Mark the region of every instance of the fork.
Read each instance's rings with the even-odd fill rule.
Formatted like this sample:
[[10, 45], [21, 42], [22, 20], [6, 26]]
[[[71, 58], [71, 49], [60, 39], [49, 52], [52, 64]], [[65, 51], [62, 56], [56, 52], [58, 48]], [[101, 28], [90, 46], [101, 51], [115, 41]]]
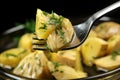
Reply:
[[[74, 30], [74, 35], [69, 45], [66, 46], [62, 49], [65, 50], [75, 48], [81, 45], [86, 39], [89, 33], [92, 28], [94, 23], [100, 18], [106, 14], [107, 14], [114, 10], [119, 8], [120, 6], [120, 1], [118, 1], [114, 3], [105, 8], [102, 9], [98, 11], [92, 15], [84, 22], [77, 25], [73, 26]], [[36, 34], [34, 34], [33, 41], [33, 49], [38, 50], [46, 50], [47, 49], [45, 45], [37, 43], [39, 42], [39, 41], [36, 36]]]

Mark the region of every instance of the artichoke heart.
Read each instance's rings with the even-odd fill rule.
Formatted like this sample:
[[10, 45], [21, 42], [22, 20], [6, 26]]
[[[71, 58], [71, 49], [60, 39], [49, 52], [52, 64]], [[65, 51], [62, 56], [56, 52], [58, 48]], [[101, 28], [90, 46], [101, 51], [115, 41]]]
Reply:
[[46, 40], [46, 42], [44, 43], [46, 43], [48, 48], [53, 51], [57, 50], [63, 47], [67, 44], [70, 43], [71, 40], [73, 35], [74, 31], [73, 27], [69, 19], [66, 18], [53, 12], [51, 14], [43, 11], [39, 9], [37, 10], [36, 21], [36, 32], [35, 32], [37, 36], [38, 39], [42, 40]]

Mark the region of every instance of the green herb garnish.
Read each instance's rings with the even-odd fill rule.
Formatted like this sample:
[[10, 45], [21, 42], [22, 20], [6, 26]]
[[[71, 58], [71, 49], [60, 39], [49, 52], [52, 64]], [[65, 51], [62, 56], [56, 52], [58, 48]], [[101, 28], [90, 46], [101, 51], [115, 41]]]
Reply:
[[60, 38], [64, 40], [64, 44], [65, 43], [67, 42], [64, 35], [65, 31], [64, 33], [61, 29], [60, 31]]
[[[32, 18], [32, 20], [26, 20], [26, 22], [24, 24], [24, 28], [25, 32], [22, 33], [33, 33], [35, 30], [35, 22]], [[13, 37], [13, 40], [18, 43], [20, 38], [21, 38], [21, 35], [16, 35], [18, 36]], [[15, 23], [16, 26], [23, 24], [21, 23]]]
[[50, 25], [55, 25], [61, 27], [61, 25], [63, 18], [62, 16], [56, 17], [54, 12], [52, 10], [51, 16], [49, 22]]
[[63, 65], [63, 64], [55, 62], [52, 62], [54, 66], [55, 70], [51, 72], [53, 73], [54, 72], [58, 72], [63, 73], [63, 71], [56, 68], [58, 67], [62, 65]]
[[41, 25], [39, 29], [45, 29], [46, 30], [47, 29], [47, 25], [45, 23], [41, 23], [42, 25], [42, 27]]
[[11, 57], [16, 57], [18, 56], [12, 53], [6, 53], [7, 58], [8, 57], [13, 56]]
[[58, 34], [58, 30], [60, 34], [60, 36], [64, 41], [65, 44], [66, 42], [66, 41], [64, 37], [64, 32], [62, 30], [62, 22], [64, 17], [62, 16], [55, 16], [55, 14], [52, 10], [51, 16], [49, 20], [49, 23], [47, 24], [52, 25], [56, 25], [55, 33]]
[[[31, 33], [35, 31], [35, 20], [31, 19], [32, 20], [26, 20], [24, 24], [25, 33], [26, 32]], [[21, 23], [15, 23], [16, 26], [23, 24]]]
[[64, 38], [64, 33], [66, 33], [61, 30], [60, 31], [60, 35], [63, 40]]
[[49, 48], [48, 44], [45, 44], [46, 49], [51, 52], [53, 51]]
[[118, 55], [120, 55], [120, 52], [116, 51], [114, 51], [110, 54], [112, 55], [111, 59], [114, 60], [115, 60]]
[[62, 65], [62, 64], [55, 62], [53, 62], [54, 66], [55, 69], [60, 66]]
[[48, 14], [47, 12], [43, 11], [42, 11], [45, 16], [49, 15]]
[[35, 21], [33, 20], [27, 20], [25, 24], [25, 31], [31, 33], [35, 31]]

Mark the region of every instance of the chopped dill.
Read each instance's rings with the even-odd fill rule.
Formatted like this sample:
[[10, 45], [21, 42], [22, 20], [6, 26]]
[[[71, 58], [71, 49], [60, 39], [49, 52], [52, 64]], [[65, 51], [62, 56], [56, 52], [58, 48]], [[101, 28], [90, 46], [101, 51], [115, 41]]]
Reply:
[[47, 25], [45, 23], [41, 23], [42, 25], [42, 27], [41, 25], [39, 29], [45, 29], [46, 30], [47, 29]]
[[61, 28], [62, 30], [61, 22], [62, 24], [63, 18], [62, 16], [58, 16], [58, 17], [54, 15], [56, 14], [52, 11], [50, 19], [48, 24], [53, 25], [55, 25]]
[[61, 64], [56, 62], [52, 62], [54, 66], [55, 69], [60, 66], [63, 64]]
[[114, 60], [115, 60], [118, 55], [120, 55], [120, 52], [117, 51], [113, 51], [111, 55], [112, 55], [111, 59]]
[[51, 52], [53, 51], [49, 48], [48, 44], [45, 44], [46, 49]]
[[45, 16], [49, 15], [48, 14], [47, 12], [43, 11], [42, 11]]
[[6, 53], [7, 58], [8, 57], [13, 56], [11, 57], [16, 57], [18, 56], [12, 53]]

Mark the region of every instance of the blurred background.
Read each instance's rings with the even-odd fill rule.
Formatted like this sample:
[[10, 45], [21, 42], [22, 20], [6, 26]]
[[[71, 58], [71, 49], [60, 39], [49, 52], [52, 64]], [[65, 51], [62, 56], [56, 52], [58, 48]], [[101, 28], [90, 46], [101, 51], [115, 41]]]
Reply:
[[[104, 8], [105, 7], [119, 0], [65, 0], [67, 1], [63, 0], [2, 0], [1, 2], [0, 0], [0, 5], [3, 5], [0, 8], [0, 15], [1, 13], [0, 17], [1, 21], [0, 26], [0, 32], [3, 32], [5, 30], [15, 26], [15, 23], [25, 23], [26, 20], [33, 19], [35, 20], [36, 16], [36, 12], [37, 8], [41, 8], [40, 9], [45, 11], [47, 12], [51, 12], [52, 10], [57, 13], [57, 14], [62, 15], [65, 17], [69, 18], [73, 24], [73, 25], [79, 23], [80, 20], [85, 18], [91, 15], [97, 11]], [[111, 14], [110, 16], [119, 17], [120, 19], [120, 10], [118, 11], [117, 11]]]

